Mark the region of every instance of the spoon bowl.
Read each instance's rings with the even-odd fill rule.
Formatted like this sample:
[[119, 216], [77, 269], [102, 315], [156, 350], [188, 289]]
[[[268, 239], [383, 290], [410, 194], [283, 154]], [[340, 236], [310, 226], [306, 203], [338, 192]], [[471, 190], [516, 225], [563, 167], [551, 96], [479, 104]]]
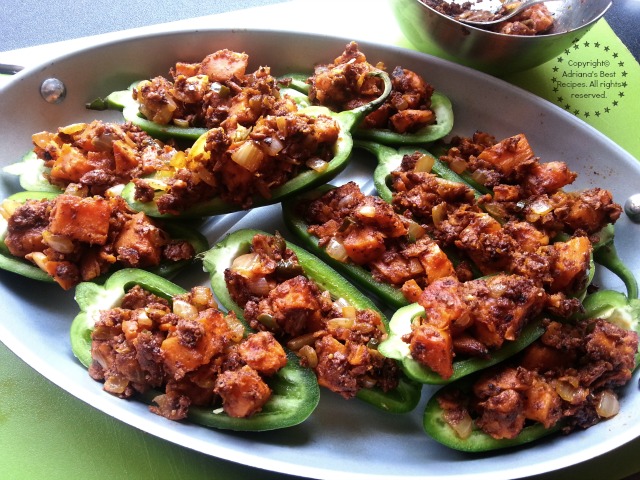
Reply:
[[[495, 25], [505, 21], [517, 15], [531, 6], [542, 3], [548, 2], [549, 0], [516, 0], [503, 3], [497, 3], [495, 8], [491, 11], [483, 9], [480, 5], [482, 1], [475, 3], [480, 7], [476, 9], [472, 8], [469, 12], [471, 16], [460, 15], [455, 18], [463, 23], [481, 27]], [[481, 17], [473, 16], [477, 12], [485, 12], [489, 14], [489, 19], [482, 20]], [[506, 13], [500, 14], [501, 9]]]
[[548, 0], [545, 4], [554, 17], [553, 26], [547, 32], [533, 36], [509, 35], [495, 32], [463, 23], [434, 9], [420, 0], [389, 0], [393, 12], [403, 33], [416, 49], [498, 76], [530, 69], [555, 58], [577, 41], [603, 16], [612, 4], [612, 0]]

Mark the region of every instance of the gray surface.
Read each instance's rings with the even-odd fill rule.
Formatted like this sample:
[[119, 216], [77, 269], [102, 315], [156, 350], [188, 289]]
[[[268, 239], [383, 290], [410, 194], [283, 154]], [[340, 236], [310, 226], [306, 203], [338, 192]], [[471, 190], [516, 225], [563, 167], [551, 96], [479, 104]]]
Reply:
[[168, 1], [148, 0], [108, 0], [104, 2], [95, 0], [55, 0], [51, 1], [33, 0], [3, 0], [0, 4], [0, 51], [10, 50], [93, 35], [196, 17], [210, 15], [264, 5], [282, 3], [287, 0], [172, 0]]
[[[10, 50], [53, 42], [195, 17], [209, 15], [258, 6], [283, 3], [287, 0], [173, 0], [166, 2], [155, 0], [110, 0], [104, 3], [93, 0], [56, 0], [45, 2], [41, 0], [2, 0], [0, 7], [0, 51]], [[632, 52], [636, 60], [640, 60], [640, 36], [637, 29], [640, 24], [640, 2], [636, 0], [615, 0], [612, 7], [605, 17], [622, 40]]]
[[[308, 421], [283, 435], [276, 432], [263, 435], [233, 435], [175, 422], [162, 422], [138, 402], [125, 402], [102, 392], [101, 388], [71, 356], [68, 343], [68, 319], [76, 313], [71, 291], [61, 293], [55, 285], [33, 285], [24, 278], [5, 282], [10, 273], [0, 272], [0, 289], [5, 315], [0, 316], [0, 337], [4, 343], [44, 376], [84, 401], [141, 430], [201, 452], [269, 470], [331, 480], [413, 478], [483, 480], [512, 479], [551, 471], [592, 458], [636, 438], [640, 433], [640, 396], [631, 394], [637, 387], [639, 371], [625, 390], [620, 414], [611, 420], [568, 437], [554, 437], [530, 447], [469, 458], [434, 443], [421, 430], [421, 407], [410, 415], [396, 417], [381, 413], [360, 402], [345, 402], [324, 391], [319, 408]], [[140, 39], [130, 44], [118, 43], [55, 62], [19, 76], [20, 80], [0, 89], [5, 101], [0, 106], [0, 165], [12, 162], [30, 147], [30, 133], [92, 118], [96, 115], [83, 107], [86, 100], [166, 69], [166, 58], [183, 58], [181, 48], [189, 51], [193, 58], [203, 58], [212, 43], [224, 44], [225, 48], [245, 50], [275, 72], [299, 71], [343, 48], [343, 41], [328, 37], [235, 31]], [[574, 188], [615, 186], [614, 193], [621, 201], [635, 192], [640, 169], [636, 160], [594, 129], [567, 112], [535, 96], [491, 77], [405, 49], [384, 48], [361, 42], [362, 50], [387, 64], [397, 63], [428, 77], [458, 104], [468, 106], [457, 114], [454, 133], [464, 135], [481, 126], [501, 139], [515, 130], [525, 131], [535, 151], [542, 159], [563, 159], [580, 174]], [[280, 228], [279, 208], [274, 206], [212, 220], [204, 231], [210, 241], [215, 241], [227, 230], [250, 226], [270, 231]], [[617, 247], [636, 275], [640, 272], [640, 257], [632, 258], [640, 228], [623, 217], [617, 225]], [[41, 81], [49, 76], [64, 79], [70, 93], [60, 105], [47, 104], [36, 94]], [[335, 181], [337, 185], [350, 178], [362, 183], [371, 173], [356, 167], [372, 168], [370, 164], [357, 157], [352, 168]], [[206, 284], [207, 279], [198, 265], [177, 280], [181, 285]], [[605, 287], [621, 289], [620, 281], [598, 273], [596, 282]], [[4, 197], [17, 187], [8, 180], [0, 183], [0, 197]], [[278, 45], [290, 45], [286, 56], [279, 54]], [[17, 111], [29, 111], [29, 115], [14, 116]], [[434, 390], [425, 387], [425, 397]]]

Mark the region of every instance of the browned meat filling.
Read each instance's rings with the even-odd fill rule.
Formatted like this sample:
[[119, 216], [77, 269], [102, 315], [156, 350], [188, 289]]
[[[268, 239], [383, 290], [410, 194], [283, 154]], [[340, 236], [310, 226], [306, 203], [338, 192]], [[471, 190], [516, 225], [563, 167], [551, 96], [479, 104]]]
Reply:
[[565, 434], [579, 428], [588, 428], [601, 420], [615, 416], [619, 411], [618, 399], [615, 389], [626, 384], [631, 378], [638, 346], [638, 335], [600, 319], [594, 319], [574, 324], [549, 322], [545, 334], [516, 359], [506, 364], [487, 370], [475, 383], [469, 395], [455, 391], [437, 398], [444, 411], [444, 419], [462, 439], [470, 433], [472, 423], [496, 439], [513, 439], [528, 425], [538, 422], [549, 428], [562, 421]]
[[313, 369], [318, 379], [319, 384], [347, 398], [353, 398], [361, 388], [379, 387], [386, 391], [393, 389], [398, 385], [399, 371], [394, 361], [383, 357], [376, 349], [376, 345], [386, 337], [385, 327], [378, 313], [371, 310], [359, 310], [340, 299], [333, 299], [328, 291], [321, 290], [315, 282], [305, 276], [295, 254], [289, 250], [281, 237], [257, 235], [253, 239], [251, 252], [236, 258], [231, 267], [224, 272], [227, 286], [234, 301], [244, 308], [244, 315], [254, 329], [272, 331], [279, 338], [287, 342], [287, 346], [299, 355], [303, 363]]
[[505, 341], [517, 340], [522, 329], [550, 303], [548, 295], [527, 278], [516, 275], [499, 274], [490, 277], [461, 282], [451, 277], [437, 280], [425, 288], [417, 302], [425, 309], [425, 315], [413, 323], [411, 332], [402, 339], [409, 344], [412, 357], [444, 378], [449, 378], [453, 373], [453, 361], [455, 356], [471, 357], [485, 357], [493, 350], [500, 348]]
[[301, 113], [293, 112], [285, 115], [259, 117], [252, 129], [240, 129], [233, 133], [220, 126], [209, 130], [204, 142], [197, 142], [186, 155], [176, 155], [167, 168], [160, 170], [152, 179], [136, 179], [136, 198], [145, 202], [155, 199], [160, 212], [178, 214], [184, 209], [215, 197], [247, 209], [252, 206], [254, 197], [271, 198], [271, 190], [282, 185], [306, 169], [324, 170], [333, 157], [340, 132], [339, 124], [333, 119], [324, 115], [313, 117]]
[[[439, 278], [456, 275], [456, 270], [452, 263], [435, 241], [425, 234], [425, 229], [420, 225], [396, 213], [392, 206], [378, 197], [364, 195], [355, 182], [350, 182], [328, 192], [305, 207], [304, 214], [309, 227], [309, 232], [319, 238], [319, 245], [324, 248], [331, 257], [343, 262], [352, 262], [367, 268], [378, 281], [402, 288], [408, 298], [413, 299], [422, 288]], [[462, 265], [459, 270], [463, 276], [468, 276]]]
[[148, 119], [161, 124], [173, 123], [180, 126], [191, 126], [209, 128], [223, 127], [228, 131], [235, 131], [239, 126], [248, 127], [253, 126], [259, 117], [267, 115], [281, 115], [296, 110], [296, 105], [289, 97], [281, 96], [276, 80], [270, 73], [269, 67], [261, 67], [252, 73], [247, 73], [249, 58], [247, 54], [223, 49], [210, 54], [199, 63], [190, 63], [178, 62], [170, 71], [170, 79], [161, 76], [139, 83], [132, 93], [140, 105], [140, 110]]
[[496, 142], [493, 136], [477, 131], [471, 138], [457, 137], [452, 140], [449, 150], [441, 159], [449, 164], [451, 168], [459, 173], [467, 171], [480, 183], [493, 189], [494, 197], [482, 199], [484, 208], [504, 220], [517, 219], [526, 221], [534, 225], [552, 238], [559, 232], [591, 235], [597, 233], [607, 224], [615, 222], [621, 214], [623, 208], [613, 201], [611, 192], [598, 188], [566, 193], [562, 188], [576, 180], [576, 174], [568, 169], [567, 165], [561, 161], [542, 162], [535, 155], [525, 136], [521, 134]]
[[[488, 26], [485, 28], [499, 33], [511, 35], [524, 35], [529, 36], [538, 34], [542, 34], [550, 30], [553, 25], [554, 20], [552, 14], [544, 4], [530, 6], [519, 14], [499, 24]], [[459, 20], [489, 21], [498, 20], [510, 11], [509, 9], [504, 6], [495, 13], [484, 10], [472, 9], [473, 2], [459, 3], [440, 0], [421, 0], [426, 4], [438, 11]]]
[[[330, 64], [322, 64], [315, 67], [313, 76], [308, 79], [310, 86], [309, 96], [313, 102], [338, 111], [352, 109], [373, 100], [382, 93], [382, 81], [370, 75], [373, 71], [386, 69], [383, 64], [371, 65], [354, 41], [346, 46], [345, 51]], [[431, 109], [431, 98], [434, 88], [415, 72], [398, 66], [393, 69], [391, 76], [393, 89], [387, 101], [379, 108], [367, 116], [362, 124], [363, 128], [385, 128], [399, 133], [414, 132], [425, 126], [435, 123], [435, 114]]]
[[68, 194], [62, 194], [52, 200], [29, 200], [23, 204], [7, 200], [2, 203], [1, 211], [8, 223], [7, 232], [4, 242], [12, 255], [29, 260], [43, 270], [65, 289], [71, 288], [81, 281], [89, 281], [105, 273], [115, 266], [143, 268], [155, 266], [164, 261], [179, 261], [193, 258], [195, 252], [192, 245], [182, 240], [172, 240], [169, 235], [143, 213], [132, 211], [121, 197], [84, 197]]
[[151, 411], [172, 420], [179, 420], [186, 417], [190, 406], [222, 407], [227, 414], [234, 417], [248, 417], [260, 411], [272, 394], [265, 380], [286, 365], [287, 359], [283, 348], [269, 332], [260, 332], [243, 338], [244, 328], [233, 313], [225, 314], [219, 311], [210, 289], [196, 286], [188, 293], [174, 297], [171, 303], [135, 285], [125, 296], [120, 307], [102, 311], [93, 331], [91, 353], [93, 362], [89, 369], [91, 377], [104, 383], [104, 390], [123, 399], [154, 389], [165, 390], [153, 400], [157, 405], [149, 407]]
[[87, 188], [90, 195], [104, 195], [107, 189], [119, 184], [126, 184], [133, 178], [151, 174], [168, 164], [175, 152], [173, 148], [154, 139], [137, 127], [128, 123], [124, 125], [104, 122], [96, 120], [90, 123], [79, 123], [60, 128], [57, 132], [41, 132], [33, 135], [34, 151], [50, 170], [49, 179], [52, 184], [64, 189], [71, 184], [76, 184], [83, 188]]

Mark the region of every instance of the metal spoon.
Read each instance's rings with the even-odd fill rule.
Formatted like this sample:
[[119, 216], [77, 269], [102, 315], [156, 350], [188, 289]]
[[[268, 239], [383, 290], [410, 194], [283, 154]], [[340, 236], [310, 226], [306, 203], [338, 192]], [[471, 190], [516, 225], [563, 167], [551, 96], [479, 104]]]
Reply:
[[[474, 20], [472, 16], [468, 19], [463, 16], [458, 16], [454, 18], [460, 22], [476, 26], [488, 26], [503, 22], [508, 19], [516, 15], [526, 9], [534, 5], [545, 2], [550, 0], [512, 0], [501, 4], [493, 12], [486, 10], [490, 13], [496, 13], [502, 9], [505, 9], [509, 12], [491, 20]], [[473, 11], [470, 11], [469, 13], [473, 14]], [[477, 11], [485, 11], [479, 9]]]

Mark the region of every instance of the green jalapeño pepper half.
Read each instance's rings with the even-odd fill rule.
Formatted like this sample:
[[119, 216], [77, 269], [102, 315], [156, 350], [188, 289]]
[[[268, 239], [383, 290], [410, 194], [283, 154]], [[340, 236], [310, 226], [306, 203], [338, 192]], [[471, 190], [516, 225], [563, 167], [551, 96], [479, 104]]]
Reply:
[[381, 300], [388, 306], [397, 308], [405, 306], [409, 303], [400, 289], [388, 284], [376, 281], [369, 270], [352, 262], [344, 262], [334, 258], [323, 248], [319, 246], [319, 238], [308, 233], [308, 225], [301, 214], [298, 207], [318, 198], [335, 187], [329, 183], [298, 196], [294, 199], [286, 200], [282, 203], [283, 220], [288, 229], [294, 234], [303, 247], [307, 249], [338, 271], [348, 277]]
[[50, 183], [45, 176], [49, 169], [45, 165], [43, 160], [39, 159], [34, 151], [29, 151], [23, 157], [21, 161], [7, 166], [3, 168], [3, 172], [18, 176], [20, 185], [24, 191], [39, 192], [61, 193], [62, 189]]
[[[203, 258], [204, 268], [210, 275], [212, 288], [221, 304], [230, 310], [234, 311], [239, 318], [243, 318], [244, 311], [232, 298], [228, 290], [225, 279], [225, 270], [231, 266], [234, 259], [241, 255], [248, 253], [255, 235], [265, 233], [257, 230], [243, 229], [230, 234], [204, 254]], [[369, 309], [378, 312], [383, 322], [387, 327], [387, 320], [368, 297], [364, 295], [340, 275], [317, 258], [296, 245], [287, 242], [285, 246], [295, 253], [305, 276], [316, 283], [322, 290], [329, 291], [332, 297], [344, 299], [350, 305], [358, 309]], [[358, 398], [384, 411], [395, 413], [404, 413], [413, 410], [419, 401], [421, 393], [421, 386], [401, 376], [396, 389], [386, 392], [377, 387], [371, 388], [361, 388], [357, 394]]]
[[[4, 217], [0, 215], [0, 268], [32, 279], [47, 282], [54, 282], [53, 277], [31, 262], [11, 254], [5, 243], [5, 238], [7, 234], [8, 222]], [[159, 226], [175, 240], [186, 240], [192, 247], [197, 255], [209, 248], [208, 241], [198, 230], [176, 222], [162, 222]], [[149, 267], [147, 270], [163, 277], [170, 278], [188, 265], [187, 259], [177, 261], [166, 261], [154, 267]], [[12, 195], [5, 200], [21, 204], [29, 200], [54, 200], [60, 193], [46, 192], [32, 192], [24, 191]]]
[[403, 341], [402, 337], [411, 332], [411, 325], [414, 319], [425, 314], [424, 308], [416, 303], [398, 309], [391, 319], [389, 326], [389, 337], [379, 345], [379, 351], [389, 358], [394, 358], [401, 364], [404, 371], [408, 377], [418, 382], [426, 384], [446, 384], [498, 363], [516, 354], [541, 336], [543, 332], [540, 319], [532, 321], [525, 326], [516, 340], [507, 342], [499, 349], [491, 352], [489, 357], [478, 357], [453, 360], [453, 373], [450, 378], [444, 379], [437, 373], [433, 371], [413, 358], [410, 352], [409, 344]]
[[426, 164], [428, 164], [430, 172], [446, 180], [457, 183], [462, 183], [472, 187], [476, 199], [489, 192], [486, 187], [469, 185], [467, 181], [458, 174], [451, 170], [449, 166], [431, 153], [423, 148], [409, 146], [394, 148], [380, 143], [359, 139], [354, 140], [354, 147], [363, 149], [375, 155], [377, 162], [377, 166], [374, 171], [374, 183], [379, 196], [388, 203], [391, 203], [393, 199], [393, 192], [389, 186], [390, 178], [393, 171], [399, 169], [404, 155], [411, 155], [417, 152], [425, 156]]
[[[142, 115], [139, 110], [139, 103], [133, 98], [133, 90], [141, 81], [136, 81], [130, 85], [129, 89], [123, 90], [115, 91], [103, 98], [97, 98], [85, 105], [88, 109], [101, 111], [104, 110], [117, 110], [122, 111], [124, 119], [134, 124], [155, 138], [166, 140], [173, 139], [188, 141], [192, 142], [196, 140], [207, 131], [207, 128], [201, 127], [192, 127], [169, 124], [164, 125], [149, 120]], [[280, 90], [283, 95], [289, 95], [299, 106], [303, 108], [310, 105], [307, 96], [295, 89], [282, 88]]]
[[[440, 158], [423, 149], [411, 147], [405, 147], [397, 149], [373, 142], [356, 139], [353, 147], [364, 149], [376, 156], [378, 164], [374, 171], [374, 183], [379, 196], [388, 202], [392, 202], [394, 193], [389, 186], [390, 173], [398, 169], [404, 156], [418, 152], [430, 158], [427, 163], [431, 166], [431, 172], [441, 178], [458, 183], [462, 183], [472, 188], [476, 200], [486, 194], [492, 194], [491, 190], [472, 179], [468, 172], [461, 174], [456, 173], [444, 162]], [[593, 244], [593, 260], [597, 263], [608, 269], [622, 280], [627, 289], [627, 295], [631, 298], [638, 298], [638, 287], [637, 280], [631, 271], [620, 258], [614, 244], [614, 224], [608, 224], [596, 236], [600, 239]], [[560, 234], [554, 240], [565, 241], [570, 237], [565, 234]], [[590, 269], [590, 277], [593, 278], [594, 269]], [[444, 154], [446, 150], [438, 152]], [[502, 223], [503, 219], [497, 218]]]
[[[289, 352], [287, 356], [287, 364], [269, 379], [267, 383], [272, 391], [271, 396], [261, 411], [247, 418], [232, 417], [221, 411], [199, 406], [190, 406], [187, 418], [194, 423], [209, 427], [241, 431], [264, 431], [294, 426], [304, 421], [313, 412], [319, 401], [320, 392], [314, 374], [307, 369], [300, 366], [296, 356]], [[92, 331], [101, 311], [119, 307], [125, 294], [134, 286], [139, 286], [148, 291], [171, 302], [173, 297], [186, 293], [181, 287], [159, 276], [137, 269], [123, 269], [110, 276], [102, 286], [88, 281], [80, 284], [76, 288], [75, 299], [81, 309], [71, 325], [70, 333], [72, 352], [85, 367], [89, 367], [93, 360], [91, 355]], [[148, 403], [161, 392], [151, 391], [142, 395], [142, 399]]]
[[[437, 441], [453, 449], [468, 452], [484, 452], [526, 444], [560, 431], [567, 423], [566, 419], [560, 419], [556, 424], [546, 429], [542, 423], [536, 422], [526, 425], [515, 438], [507, 438], [497, 439], [484, 432], [474, 425], [465, 438], [461, 438], [451, 426], [445, 421], [445, 412], [438, 400], [438, 396], [449, 392], [460, 391], [465, 395], [471, 391], [476, 375], [472, 375], [445, 386], [428, 400], [423, 417], [423, 426], [426, 433]], [[583, 302], [584, 311], [574, 317], [576, 321], [586, 321], [590, 319], [600, 319], [605, 320], [623, 329], [640, 334], [640, 299], [630, 299], [620, 292], [609, 290], [601, 290], [587, 296]], [[636, 353], [635, 358], [634, 369], [637, 369], [640, 359], [640, 353]], [[560, 355], [567, 356], [568, 352], [564, 352]]]
[[[395, 132], [389, 129], [373, 128], [357, 128], [354, 132], [354, 138], [364, 139], [389, 145], [427, 144], [443, 138], [450, 133], [453, 127], [454, 119], [454, 114], [451, 101], [447, 96], [440, 92], [436, 91], [431, 95], [431, 110], [435, 113], [436, 123], [425, 126], [414, 132], [401, 133]], [[308, 76], [298, 73], [295, 73], [283, 76], [282, 75], [281, 80], [286, 80], [290, 87], [308, 95], [310, 87], [306, 80]], [[291, 79], [290, 83], [287, 79]]]
[[614, 243], [615, 231], [613, 224], [608, 224], [599, 232], [599, 241], [594, 244], [593, 258], [596, 263], [606, 268], [619, 277], [626, 287], [628, 299], [638, 299], [638, 282], [633, 272], [621, 261]]
[[[383, 94], [375, 100], [351, 110], [335, 113], [324, 107], [311, 106], [300, 109], [298, 113], [316, 117], [320, 115], [325, 115], [335, 119], [339, 126], [339, 134], [338, 139], [333, 148], [333, 155], [326, 167], [318, 171], [311, 169], [306, 169], [283, 184], [271, 190], [268, 198], [257, 196], [253, 197], [252, 206], [256, 207], [278, 203], [282, 200], [303, 191], [325, 183], [333, 178], [346, 168], [351, 155], [353, 144], [352, 131], [361, 119], [384, 102], [391, 90], [391, 83], [387, 74], [383, 72], [376, 72], [372, 75], [380, 76], [383, 80], [385, 87]], [[199, 203], [180, 212], [178, 216], [187, 218], [209, 216], [233, 212], [241, 210], [243, 206], [228, 202], [217, 197]], [[126, 185], [121, 194], [135, 210], [144, 212], [151, 217], [176, 217], [171, 213], [161, 213], [154, 201], [146, 202], [139, 201], [135, 197], [136, 186], [131, 183]], [[206, 131], [197, 138], [190, 152], [204, 152], [207, 135]]]

